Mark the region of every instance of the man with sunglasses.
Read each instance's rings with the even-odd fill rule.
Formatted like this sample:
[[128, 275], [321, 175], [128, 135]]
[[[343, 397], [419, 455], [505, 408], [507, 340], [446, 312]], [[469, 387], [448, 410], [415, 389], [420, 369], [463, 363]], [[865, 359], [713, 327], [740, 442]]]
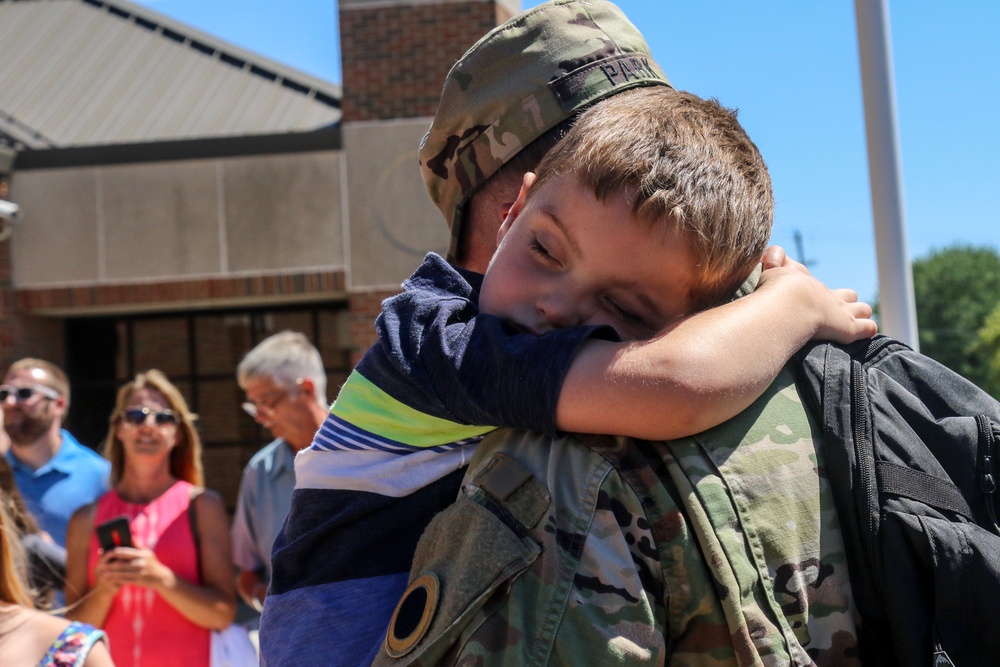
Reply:
[[70, 390], [67, 375], [57, 366], [42, 359], [26, 358], [13, 363], [6, 373], [0, 386], [0, 402], [4, 416], [4, 427], [11, 440], [11, 448], [7, 453], [17, 485], [29, 510], [42, 528], [58, 544], [64, 548], [68, 520], [76, 509], [93, 501], [108, 489], [110, 463], [94, 451], [78, 442], [62, 425], [69, 408]]
[[237, 379], [247, 398], [242, 408], [258, 423], [270, 431], [276, 439], [255, 454], [244, 469], [232, 527], [233, 560], [240, 571], [236, 587], [241, 598], [260, 613], [271, 575], [271, 547], [289, 511], [294, 483], [294, 455], [309, 446], [316, 431], [327, 416], [326, 375], [319, 352], [302, 333], [285, 331], [270, 336], [247, 353], [237, 368]]

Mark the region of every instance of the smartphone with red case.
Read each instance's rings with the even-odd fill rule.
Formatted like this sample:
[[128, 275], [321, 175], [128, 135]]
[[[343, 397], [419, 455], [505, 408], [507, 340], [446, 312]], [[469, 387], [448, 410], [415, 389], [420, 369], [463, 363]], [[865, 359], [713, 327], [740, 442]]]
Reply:
[[119, 516], [102, 523], [96, 527], [97, 537], [102, 550], [106, 552], [118, 547], [129, 547], [133, 546], [129, 524], [127, 517], [123, 516]]

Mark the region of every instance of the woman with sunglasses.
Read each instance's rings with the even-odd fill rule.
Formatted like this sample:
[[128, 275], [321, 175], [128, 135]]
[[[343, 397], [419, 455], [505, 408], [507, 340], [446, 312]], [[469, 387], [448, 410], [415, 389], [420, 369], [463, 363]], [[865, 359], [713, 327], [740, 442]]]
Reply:
[[[154, 667], [160, 665], [209, 666], [210, 632], [229, 627], [235, 615], [235, 591], [230, 552], [228, 519], [221, 499], [215, 492], [203, 491], [200, 440], [193, 423], [194, 417], [177, 388], [158, 370], [149, 370], [120, 389], [104, 450], [111, 463], [111, 490], [72, 516], [67, 536], [67, 617], [102, 627], [109, 635], [112, 656], [118, 667]], [[119, 530], [119, 546], [101, 550], [97, 528], [106, 521], [122, 516], [128, 518], [128, 530]]]

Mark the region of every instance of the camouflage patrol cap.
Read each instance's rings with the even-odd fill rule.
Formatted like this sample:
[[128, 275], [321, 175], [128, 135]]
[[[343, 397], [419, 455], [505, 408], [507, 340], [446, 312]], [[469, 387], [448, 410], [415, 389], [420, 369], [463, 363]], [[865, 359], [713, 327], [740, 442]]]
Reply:
[[552, 0], [515, 16], [483, 37], [451, 68], [444, 85], [437, 113], [419, 148], [420, 166], [429, 194], [452, 228], [449, 258], [454, 257], [460, 232], [462, 210], [472, 193], [497, 170], [540, 135], [599, 99], [641, 85], [671, 85], [652, 57], [643, 36], [616, 5], [604, 0]]

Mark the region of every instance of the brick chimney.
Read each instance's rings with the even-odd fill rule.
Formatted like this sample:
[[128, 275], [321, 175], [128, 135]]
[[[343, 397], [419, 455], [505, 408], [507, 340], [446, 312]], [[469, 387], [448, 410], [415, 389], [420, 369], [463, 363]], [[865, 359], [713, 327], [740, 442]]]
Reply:
[[456, 60], [481, 36], [519, 11], [519, 0], [339, 0], [339, 15], [343, 94], [342, 110], [344, 122], [425, 117], [434, 115], [445, 76]]

